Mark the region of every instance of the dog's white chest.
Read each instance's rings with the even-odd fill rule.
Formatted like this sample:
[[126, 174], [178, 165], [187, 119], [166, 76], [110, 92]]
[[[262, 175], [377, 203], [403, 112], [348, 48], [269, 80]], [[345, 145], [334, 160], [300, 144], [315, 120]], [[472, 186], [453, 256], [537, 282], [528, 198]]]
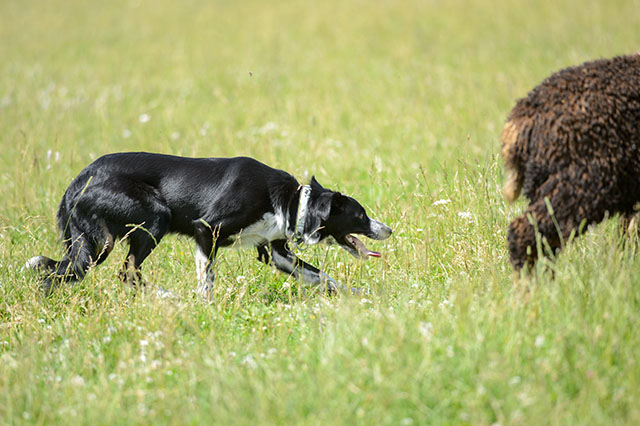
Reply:
[[236, 247], [257, 246], [272, 241], [286, 238], [285, 231], [285, 222], [284, 215], [280, 213], [266, 213], [261, 219], [242, 230], [241, 232], [230, 237], [234, 242]]

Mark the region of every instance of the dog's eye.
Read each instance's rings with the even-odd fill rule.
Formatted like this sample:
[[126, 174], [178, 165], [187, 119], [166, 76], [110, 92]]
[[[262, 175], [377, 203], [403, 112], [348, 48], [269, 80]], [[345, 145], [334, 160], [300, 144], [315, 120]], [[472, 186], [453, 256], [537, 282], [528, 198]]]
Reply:
[[362, 213], [359, 213], [358, 217], [360, 220], [364, 219], [365, 215], [364, 212], [360, 212]]

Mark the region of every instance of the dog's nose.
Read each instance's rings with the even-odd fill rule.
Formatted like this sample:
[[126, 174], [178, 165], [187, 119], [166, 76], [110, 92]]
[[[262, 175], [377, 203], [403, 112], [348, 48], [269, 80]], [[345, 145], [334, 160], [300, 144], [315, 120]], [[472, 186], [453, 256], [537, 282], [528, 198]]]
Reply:
[[380, 222], [376, 221], [372, 221], [371, 226], [372, 234], [374, 235], [374, 239], [382, 240], [388, 238], [392, 233], [392, 229], [386, 225]]

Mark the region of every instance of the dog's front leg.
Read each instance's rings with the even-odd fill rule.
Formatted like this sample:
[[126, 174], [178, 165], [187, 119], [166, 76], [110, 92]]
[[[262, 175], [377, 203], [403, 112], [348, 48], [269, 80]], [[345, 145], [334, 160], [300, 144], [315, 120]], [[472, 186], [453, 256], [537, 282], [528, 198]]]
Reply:
[[[272, 263], [278, 270], [291, 275], [314, 287], [325, 291], [331, 294], [336, 294], [338, 289], [354, 291], [346, 287], [334, 279], [324, 272], [300, 259], [288, 249], [285, 240], [278, 240], [271, 243], [271, 251]], [[265, 250], [259, 248], [259, 260], [268, 264], [269, 260]]]
[[203, 250], [198, 243], [196, 246], [196, 253], [195, 258], [198, 286], [196, 291], [198, 295], [209, 301], [213, 301], [214, 284], [215, 276], [213, 265], [215, 256], [215, 250], [211, 255], [207, 255], [204, 248]]
[[337, 293], [338, 288], [344, 287], [334, 279], [324, 272], [300, 259], [287, 248], [285, 241], [278, 240], [273, 242], [271, 246], [272, 264], [279, 270], [285, 273], [292, 275], [296, 278], [314, 287], [325, 291], [331, 294]]

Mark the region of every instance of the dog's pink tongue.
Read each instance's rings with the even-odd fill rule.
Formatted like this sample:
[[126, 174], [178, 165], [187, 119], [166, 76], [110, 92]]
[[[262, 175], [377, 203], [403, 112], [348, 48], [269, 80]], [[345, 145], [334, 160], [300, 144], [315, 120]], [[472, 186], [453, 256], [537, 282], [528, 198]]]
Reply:
[[360, 254], [360, 255], [380, 258], [381, 254], [378, 252], [372, 251], [367, 248], [363, 242], [353, 235], [348, 235], [347, 238]]

